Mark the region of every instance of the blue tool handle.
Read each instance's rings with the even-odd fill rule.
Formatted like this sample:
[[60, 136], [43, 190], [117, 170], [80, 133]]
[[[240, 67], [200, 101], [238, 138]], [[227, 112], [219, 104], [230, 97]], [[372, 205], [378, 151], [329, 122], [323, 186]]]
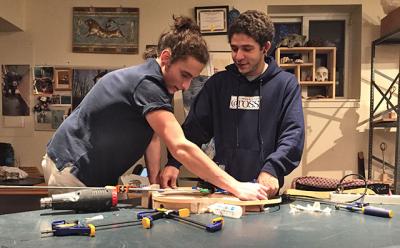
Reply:
[[85, 236], [91, 236], [91, 231], [89, 227], [87, 226], [74, 226], [76, 227], [64, 228], [58, 228], [54, 230], [53, 235], [56, 236], [68, 236], [72, 235]]
[[91, 224], [87, 225], [80, 224], [79, 221], [76, 221], [68, 222], [64, 220], [58, 220], [52, 222], [52, 231], [54, 236], [63, 236], [76, 235], [91, 236], [95, 236], [95, 229], [94, 225]]
[[141, 220], [143, 218], [150, 215], [159, 212], [156, 210], [150, 210], [148, 211], [142, 211], [137, 213], [137, 219]]
[[210, 224], [206, 225], [206, 231], [209, 232], [214, 232], [218, 231], [222, 229], [223, 223], [221, 222], [217, 222]]
[[375, 216], [388, 218], [392, 218], [393, 216], [393, 212], [394, 211], [381, 208], [369, 206], [367, 206], [360, 209], [363, 214]]
[[150, 211], [146, 211], [138, 213], [137, 216], [138, 219], [141, 220], [146, 217], [153, 221], [154, 220], [160, 219], [165, 217], [165, 213], [157, 210], [152, 210]]

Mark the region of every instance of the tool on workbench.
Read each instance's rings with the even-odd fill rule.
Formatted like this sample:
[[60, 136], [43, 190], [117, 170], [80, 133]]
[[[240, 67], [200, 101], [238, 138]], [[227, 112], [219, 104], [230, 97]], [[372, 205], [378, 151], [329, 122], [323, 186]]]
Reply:
[[119, 185], [103, 188], [99, 188], [95, 187], [91, 188], [85, 188], [81, 190], [67, 193], [59, 194], [54, 194], [49, 197], [41, 198], [40, 202], [41, 208], [51, 208], [55, 210], [74, 210], [80, 212], [90, 212], [107, 211], [116, 206], [118, 202], [118, 194], [121, 194], [133, 191], [165, 191], [162, 189], [155, 189], [139, 188], [133, 187], [129, 185]]
[[138, 219], [142, 220], [142, 225], [146, 228], [147, 225], [150, 229], [153, 225], [153, 221], [157, 219], [166, 218], [171, 219], [189, 224], [202, 228], [209, 232], [215, 232], [221, 230], [223, 225], [223, 217], [218, 217], [213, 219], [211, 224], [204, 224], [200, 222], [188, 218], [186, 218], [190, 216], [190, 210], [185, 208], [186, 209], [174, 210], [170, 210], [162, 208], [153, 210], [140, 212], [136, 215]]
[[148, 211], [142, 211], [137, 214], [137, 218], [141, 221], [144, 228], [149, 229], [153, 227], [153, 221], [159, 219], [164, 218], [165, 216], [164, 212], [163, 212], [156, 210], [150, 210]]
[[51, 208], [55, 210], [74, 210], [78, 212], [90, 212], [107, 211], [116, 206], [118, 201], [117, 193], [116, 189], [104, 189], [85, 189], [73, 192], [66, 193], [60, 194], [54, 194], [49, 197], [41, 198], [40, 202], [41, 208]]
[[388, 210], [383, 208], [375, 207], [360, 203], [354, 203], [352, 204], [336, 204], [335, 207], [337, 209], [345, 209], [354, 212], [360, 212], [366, 215], [370, 215], [380, 217], [388, 218], [392, 218], [393, 216], [393, 212], [392, 210]]
[[334, 206], [337, 210], [341, 209], [345, 209], [354, 212], [362, 213], [362, 214], [380, 217], [391, 218], [393, 217], [393, 211], [382, 208], [369, 206], [368, 204], [360, 203], [360, 202], [344, 204], [345, 203], [338, 203], [327, 200], [322, 200], [318, 199], [318, 200], [307, 197], [302, 196], [282, 195], [282, 198], [286, 201], [296, 201], [294, 200], [309, 202], [313, 202], [317, 201], [323, 204]]
[[58, 221], [53, 221], [51, 225], [51, 230], [41, 232], [42, 235], [50, 234], [50, 233], [54, 236], [69, 236], [73, 235], [80, 236], [87, 236], [94, 237], [96, 229], [94, 225], [92, 224], [85, 225], [80, 223], [78, 220], [74, 221], [68, 222], [64, 220], [56, 220]]
[[171, 210], [170, 210], [166, 212], [166, 218], [177, 220], [185, 223], [193, 225], [198, 227], [203, 228], [208, 232], [215, 232], [221, 230], [223, 225], [223, 219], [222, 217], [218, 217], [213, 219], [211, 224], [204, 224], [200, 222], [190, 219], [181, 217], [175, 213]]
[[94, 237], [97, 230], [101, 230], [112, 229], [142, 224], [144, 228], [148, 228], [142, 221], [138, 220], [129, 221], [112, 223], [96, 225], [92, 224], [84, 224], [77, 220], [72, 221], [58, 220], [52, 222], [51, 226], [51, 230], [41, 231], [42, 235], [51, 234], [54, 236], [69, 236], [73, 235], [80, 236], [87, 236]]
[[40, 190], [46, 189], [50, 190], [52, 189], [59, 190], [80, 190], [89, 189], [93, 190], [98, 189], [116, 189], [118, 193], [119, 192], [145, 192], [154, 191], [161, 192], [169, 190], [170, 189], [156, 189], [148, 187], [144, 187], [140, 188], [133, 185], [122, 185], [110, 186], [100, 187], [78, 186], [37, 186], [39, 185], [31, 186], [27, 186], [5, 185], [0, 185], [0, 189], [19, 189]]

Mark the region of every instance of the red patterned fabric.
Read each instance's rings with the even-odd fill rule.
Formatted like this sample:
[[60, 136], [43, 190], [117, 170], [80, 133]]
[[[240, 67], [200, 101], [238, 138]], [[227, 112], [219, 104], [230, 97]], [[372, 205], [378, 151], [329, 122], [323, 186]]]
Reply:
[[[292, 187], [296, 189], [306, 190], [323, 191], [332, 191], [336, 190], [340, 181], [339, 179], [327, 178], [311, 176], [305, 176], [303, 177], [295, 178], [292, 183]], [[349, 179], [343, 181], [342, 184], [343, 189], [349, 189], [356, 188], [365, 187], [365, 184], [364, 180], [358, 179]], [[372, 183], [371, 181], [367, 181], [368, 184]]]

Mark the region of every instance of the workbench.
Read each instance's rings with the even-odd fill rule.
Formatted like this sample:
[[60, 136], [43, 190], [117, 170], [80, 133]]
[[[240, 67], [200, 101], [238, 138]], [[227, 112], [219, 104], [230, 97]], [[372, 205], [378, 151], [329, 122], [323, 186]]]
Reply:
[[[0, 247], [9, 247], [112, 247], [205, 247], [209, 248], [224, 247], [352, 247], [400, 247], [400, 206], [384, 206], [394, 211], [394, 217], [390, 219], [365, 215], [344, 210], [332, 210], [330, 215], [303, 212], [292, 214], [288, 204], [282, 204], [279, 210], [273, 208], [262, 213], [249, 213], [239, 219], [224, 218], [225, 224], [221, 231], [212, 234], [193, 226], [168, 219], [156, 220], [152, 229], [145, 229], [140, 225], [96, 231], [96, 237], [79, 236], [51, 237], [41, 238], [41, 231], [50, 228], [50, 223], [55, 220], [72, 220], [95, 216], [100, 214], [104, 216], [103, 220], [93, 222], [93, 224], [101, 224], [119, 222], [136, 219], [136, 213], [144, 209], [132, 208], [126, 208], [108, 212], [85, 214], [77, 214], [66, 211], [56, 211], [48, 209], [2, 215], [0, 219]], [[207, 224], [215, 216], [211, 214], [192, 215], [189, 217]], [[306, 205], [306, 203], [298, 201], [294, 204]]]
[[[48, 190], [46, 189], [0, 189], [0, 215], [5, 214], [40, 209], [40, 198], [48, 196]], [[36, 167], [19, 167], [23, 170], [28, 173], [29, 177], [25, 179], [9, 181], [5, 183], [4, 181], [0, 181], [0, 185], [29, 186], [35, 185], [36, 186], [45, 186], [43, 177], [37, 169]]]

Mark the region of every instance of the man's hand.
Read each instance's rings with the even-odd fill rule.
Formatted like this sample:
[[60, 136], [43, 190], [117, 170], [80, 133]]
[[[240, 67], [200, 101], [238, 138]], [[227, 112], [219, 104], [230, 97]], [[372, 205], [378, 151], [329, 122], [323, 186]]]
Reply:
[[264, 185], [267, 189], [267, 193], [269, 198], [275, 197], [279, 190], [279, 182], [277, 178], [273, 176], [266, 172], [262, 171], [259, 175], [257, 181], [260, 184]]
[[161, 179], [161, 187], [164, 188], [177, 188], [176, 183], [177, 178], [179, 174], [179, 169], [173, 166], [165, 166], [165, 167], [161, 173], [160, 177]]
[[267, 192], [268, 188], [266, 186], [256, 183], [245, 183], [241, 182], [234, 188], [236, 188], [234, 192], [230, 192], [232, 193], [241, 200], [264, 200], [268, 199], [268, 195]]

